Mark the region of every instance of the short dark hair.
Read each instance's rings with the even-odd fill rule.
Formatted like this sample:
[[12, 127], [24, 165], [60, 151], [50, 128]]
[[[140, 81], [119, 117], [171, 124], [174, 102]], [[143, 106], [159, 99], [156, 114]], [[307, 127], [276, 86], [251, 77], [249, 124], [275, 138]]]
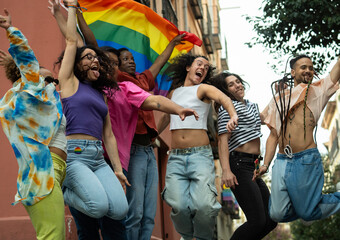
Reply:
[[311, 59], [308, 55], [302, 54], [300, 55], [298, 55], [294, 57], [294, 58], [290, 60], [290, 68], [293, 69], [294, 69], [295, 65], [295, 63], [299, 60], [303, 58], [307, 58], [311, 60]]
[[119, 65], [121, 65], [121, 61], [119, 57], [120, 55], [120, 51], [115, 48], [108, 46], [104, 46], [100, 47], [101, 50], [105, 52], [109, 52], [115, 54], [117, 56], [119, 63]]
[[118, 48], [119, 54], [124, 51], [126, 51], [131, 52], [126, 48], [120, 48], [119, 50]]

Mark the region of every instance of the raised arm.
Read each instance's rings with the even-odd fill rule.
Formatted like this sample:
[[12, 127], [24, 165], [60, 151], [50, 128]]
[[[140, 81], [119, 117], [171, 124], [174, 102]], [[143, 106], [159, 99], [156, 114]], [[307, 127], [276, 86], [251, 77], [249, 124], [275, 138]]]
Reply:
[[223, 106], [225, 110], [229, 113], [230, 119], [230, 120], [227, 124], [226, 129], [230, 132], [236, 128], [238, 120], [238, 117], [235, 109], [233, 104], [231, 100], [227, 95], [223, 94], [220, 90], [213, 86], [205, 84], [201, 84], [201, 85], [198, 89], [198, 96], [201, 100], [202, 99], [206, 98], [210, 100], [213, 100]]
[[339, 55], [338, 60], [334, 66], [333, 67], [330, 73], [331, 81], [332, 79], [333, 83], [335, 83], [339, 81], [340, 79], [340, 57]]
[[36, 85], [40, 84], [39, 71], [39, 64], [35, 56], [33, 51], [29, 45], [27, 40], [21, 31], [11, 25], [11, 16], [6, 8], [4, 11], [5, 15], [0, 15], [0, 27], [7, 31], [7, 36], [10, 42], [10, 47], [8, 51], [11, 55], [16, 65], [20, 71], [22, 81], [28, 83], [32, 85]]
[[[59, 28], [63, 36], [66, 38], [67, 25], [67, 21], [63, 14], [62, 13], [60, 8], [60, 4], [59, 0], [49, 0], [49, 2], [50, 6], [47, 7], [51, 10], [51, 14], [53, 15], [57, 22]], [[84, 45], [84, 42], [78, 32], [77, 34], [77, 46], [80, 47]]]
[[79, 27], [81, 31], [82, 32], [85, 39], [85, 43], [88, 45], [98, 46], [98, 44], [94, 35], [92, 31], [89, 27], [84, 18], [82, 13], [78, 8], [77, 10], [77, 14]]
[[[63, 58], [59, 72], [58, 78], [60, 82], [60, 87], [62, 91], [63, 98], [70, 95], [73, 95], [69, 93], [74, 93], [77, 86], [75, 77], [73, 72], [73, 68], [75, 63], [75, 57], [77, 49], [77, 42], [76, 19], [76, 8], [72, 7], [69, 7], [67, 24], [66, 35], [66, 46]], [[72, 1], [69, 5], [77, 5], [77, 1]]]
[[141, 107], [144, 110], [156, 110], [171, 114], [177, 114], [182, 119], [180, 120], [184, 120], [186, 116], [194, 115], [196, 119], [198, 119], [198, 115], [195, 110], [184, 108], [175, 103], [169, 99], [165, 97], [158, 95], [150, 95], [150, 96], [146, 98]]
[[223, 184], [227, 187], [234, 188], [238, 183], [236, 176], [233, 174], [230, 168], [229, 159], [229, 149], [228, 142], [231, 134], [229, 133], [225, 133], [218, 136], [218, 148], [219, 158], [222, 169], [222, 173], [221, 186], [223, 190]]
[[180, 34], [182, 35], [178, 35], [172, 39], [164, 51], [157, 57], [155, 61], [149, 69], [149, 70], [152, 74], [155, 79], [156, 77], [162, 68], [163, 67], [170, 57], [175, 46], [181, 43], [182, 38], [186, 35], [184, 34]]

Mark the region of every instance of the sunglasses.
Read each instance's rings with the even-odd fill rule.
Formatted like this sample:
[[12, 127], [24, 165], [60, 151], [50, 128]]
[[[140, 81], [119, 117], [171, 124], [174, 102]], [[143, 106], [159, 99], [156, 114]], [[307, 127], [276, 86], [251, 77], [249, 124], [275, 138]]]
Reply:
[[100, 57], [96, 55], [91, 55], [93, 54], [89, 53], [80, 58], [81, 60], [85, 58], [86, 56], [88, 60], [93, 61], [94, 59], [98, 59], [96, 60], [100, 61]]
[[46, 76], [48, 77], [45, 77], [45, 81], [49, 84], [50, 83], [54, 83], [52, 82], [56, 83], [57, 86], [59, 84], [59, 80], [54, 78], [50, 76]]

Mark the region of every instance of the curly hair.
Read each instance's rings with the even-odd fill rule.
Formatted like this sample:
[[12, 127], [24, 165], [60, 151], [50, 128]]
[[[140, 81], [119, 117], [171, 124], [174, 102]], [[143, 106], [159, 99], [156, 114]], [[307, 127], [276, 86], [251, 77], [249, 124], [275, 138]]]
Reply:
[[[166, 69], [164, 73], [169, 76], [168, 81], [173, 81], [171, 87], [169, 91], [173, 90], [184, 85], [184, 81], [185, 81], [187, 75], [187, 71], [186, 68], [191, 66], [195, 59], [200, 57], [205, 59], [208, 60], [205, 56], [197, 55], [184, 54], [178, 56], [171, 60], [171, 62], [170, 66]], [[209, 69], [206, 76], [202, 82], [203, 83], [208, 83], [209, 80], [212, 75], [215, 68], [211, 65], [209, 63]]]
[[[119, 87], [114, 77], [114, 69], [108, 56], [100, 48], [89, 45], [77, 48], [73, 70], [74, 74], [80, 82], [84, 82], [87, 80], [87, 76], [89, 69], [85, 70], [81, 70], [78, 64], [81, 60], [81, 55], [85, 49], [91, 49], [96, 52], [100, 66], [99, 70], [100, 74], [99, 78], [95, 81], [91, 81], [92, 87], [103, 94], [105, 89], [114, 89], [118, 91]], [[64, 56], [64, 52], [62, 52], [55, 65], [60, 65], [62, 61]]]
[[4, 65], [3, 66], [5, 70], [6, 77], [13, 83], [14, 83], [21, 78], [20, 70], [19, 69], [15, 63], [14, 59], [9, 55], [6, 57], [6, 61], [4, 61]]

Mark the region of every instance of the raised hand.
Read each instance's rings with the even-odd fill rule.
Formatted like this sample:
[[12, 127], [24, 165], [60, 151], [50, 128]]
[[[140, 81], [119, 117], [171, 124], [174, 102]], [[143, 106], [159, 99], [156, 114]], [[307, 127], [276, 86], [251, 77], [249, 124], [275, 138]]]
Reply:
[[4, 8], [4, 11], [5, 15], [0, 15], [0, 27], [5, 28], [3, 29], [8, 29], [11, 25], [12, 24], [11, 21], [11, 16], [6, 8], [5, 10]]
[[56, 12], [60, 11], [60, 4], [59, 0], [50, 0], [48, 1], [50, 5], [50, 6], [47, 7], [51, 10], [52, 15], [55, 16]]
[[183, 41], [183, 37], [185, 36], [185, 32], [184, 34], [180, 34], [173, 38], [173, 39], [170, 41], [176, 45], [181, 44], [185, 44], [181, 41]]

